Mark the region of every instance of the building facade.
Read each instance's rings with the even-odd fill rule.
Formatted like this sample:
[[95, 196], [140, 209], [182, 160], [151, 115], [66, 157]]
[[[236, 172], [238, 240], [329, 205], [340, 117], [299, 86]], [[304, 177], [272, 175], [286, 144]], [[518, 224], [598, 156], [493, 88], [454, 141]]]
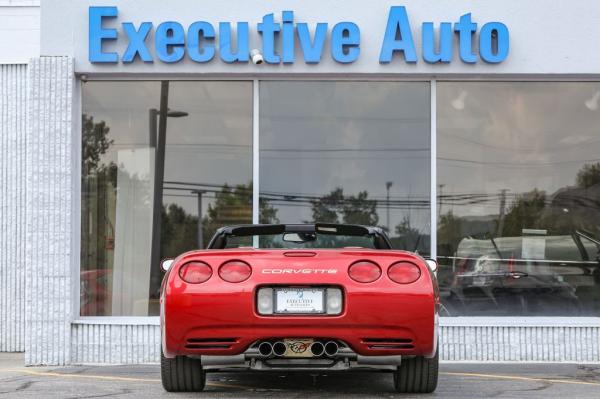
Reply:
[[162, 2], [53, 0], [42, 2], [0, 2], [0, 19], [8, 28], [2, 39], [0, 161], [0, 351], [25, 351], [26, 364], [138, 363], [158, 362], [160, 351], [159, 306], [160, 260], [205, 245], [218, 226], [242, 223], [294, 223], [319, 221], [378, 225], [386, 228], [395, 247], [438, 259], [441, 298], [440, 349], [443, 360], [600, 362], [600, 55], [593, 49], [600, 36], [600, 5], [593, 1], [557, 2], [386, 1], [364, 2], [275, 1], [214, 3], [185, 0]]

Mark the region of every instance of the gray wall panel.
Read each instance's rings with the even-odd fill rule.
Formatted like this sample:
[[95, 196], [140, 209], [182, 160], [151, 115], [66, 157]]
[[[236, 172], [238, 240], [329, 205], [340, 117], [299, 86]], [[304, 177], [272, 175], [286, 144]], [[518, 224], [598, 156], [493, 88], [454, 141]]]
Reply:
[[442, 325], [440, 333], [440, 352], [442, 360], [451, 361], [469, 361], [534, 362], [565, 362], [600, 363], [600, 326], [551, 326], [543, 325], [539, 326], [499, 325], [484, 326], [480, 325], [469, 326], [463, 325]]
[[127, 325], [123, 324], [86, 324], [72, 324], [71, 352], [72, 356], [71, 363], [76, 364], [94, 364], [103, 363], [122, 364], [155, 363], [160, 362], [160, 329], [158, 325], [146, 324]]
[[0, 65], [0, 352], [20, 352], [24, 350], [25, 316], [25, 206], [25, 178], [26, 164], [25, 159], [27, 112], [27, 65]]
[[71, 266], [74, 254], [72, 235], [77, 233], [73, 228], [73, 176], [75, 172], [73, 165], [73, 125], [72, 121], [73, 107], [72, 100], [74, 77], [72, 59], [67, 57], [44, 57], [33, 59], [29, 65], [29, 122], [27, 132], [26, 209], [26, 288], [28, 295], [26, 305], [26, 322], [25, 362], [29, 365], [52, 364], [67, 364], [70, 360], [70, 323], [72, 319], [72, 302]]

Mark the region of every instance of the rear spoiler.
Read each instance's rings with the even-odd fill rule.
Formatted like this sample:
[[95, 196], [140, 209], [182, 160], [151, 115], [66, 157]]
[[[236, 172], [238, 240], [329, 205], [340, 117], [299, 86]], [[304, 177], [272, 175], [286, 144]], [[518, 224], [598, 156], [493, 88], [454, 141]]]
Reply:
[[216, 248], [220, 247], [221, 240], [227, 236], [239, 236], [270, 235], [277, 235], [287, 233], [313, 233], [335, 235], [360, 236], [374, 235], [384, 241], [386, 247], [391, 248], [391, 245], [384, 231], [378, 227], [347, 224], [318, 223], [314, 224], [263, 224], [227, 226], [217, 230], [214, 236], [209, 243], [208, 248]]

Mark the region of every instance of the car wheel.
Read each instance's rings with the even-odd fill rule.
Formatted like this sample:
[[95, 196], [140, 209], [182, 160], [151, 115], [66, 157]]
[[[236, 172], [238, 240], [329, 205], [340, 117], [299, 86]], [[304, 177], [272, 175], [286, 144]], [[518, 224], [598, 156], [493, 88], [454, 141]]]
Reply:
[[402, 360], [401, 364], [394, 373], [394, 384], [397, 392], [406, 393], [429, 393], [434, 392], [437, 386], [439, 363], [439, 351], [436, 351], [436, 355], [432, 358], [418, 357]]
[[164, 389], [169, 392], [200, 392], [205, 388], [206, 376], [199, 359], [194, 359], [183, 356], [177, 356], [171, 359], [165, 357], [161, 352], [161, 378]]

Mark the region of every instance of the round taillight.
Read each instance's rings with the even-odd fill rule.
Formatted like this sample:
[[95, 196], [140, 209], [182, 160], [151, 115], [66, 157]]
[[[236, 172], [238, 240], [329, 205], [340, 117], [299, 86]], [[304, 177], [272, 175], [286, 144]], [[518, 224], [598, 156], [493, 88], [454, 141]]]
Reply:
[[368, 261], [360, 261], [352, 264], [349, 268], [348, 272], [350, 277], [354, 280], [361, 283], [369, 283], [374, 281], [378, 279], [381, 275], [381, 269], [376, 263]]
[[243, 282], [249, 278], [252, 272], [250, 265], [242, 261], [228, 261], [222, 265], [219, 269], [219, 276], [224, 280], [228, 282], [235, 283]]
[[388, 275], [391, 280], [397, 283], [402, 284], [409, 284], [414, 282], [420, 277], [421, 273], [420, 268], [416, 265], [410, 262], [399, 262], [390, 266], [388, 270]]
[[211, 277], [212, 273], [212, 268], [207, 264], [203, 262], [196, 261], [192, 261], [185, 264], [181, 267], [179, 271], [179, 275], [183, 281], [193, 284], [197, 284], [205, 282]]

